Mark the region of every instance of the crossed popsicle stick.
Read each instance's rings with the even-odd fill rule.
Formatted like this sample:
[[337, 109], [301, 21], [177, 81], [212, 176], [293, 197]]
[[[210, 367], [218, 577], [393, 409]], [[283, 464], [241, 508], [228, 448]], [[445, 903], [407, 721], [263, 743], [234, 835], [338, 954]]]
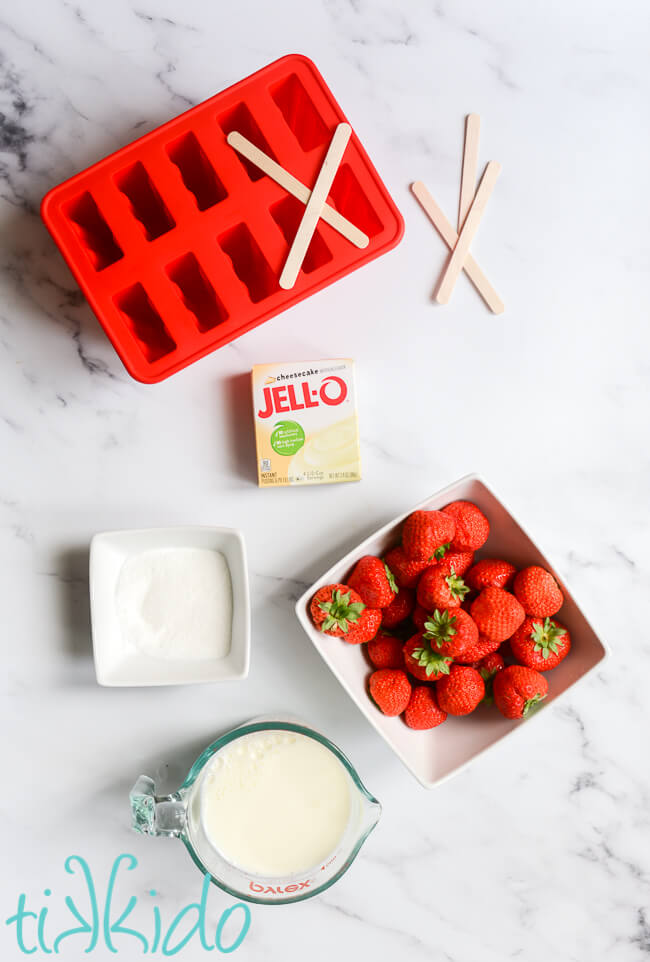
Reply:
[[325, 202], [327, 198], [351, 135], [351, 126], [342, 122], [336, 128], [314, 185], [311, 190], [236, 130], [227, 135], [227, 141], [233, 148], [305, 205], [302, 218], [280, 276], [279, 283], [283, 289], [290, 289], [294, 286], [319, 220], [323, 219], [360, 249], [369, 245], [369, 237]]
[[479, 115], [471, 114], [466, 119], [465, 137], [458, 218], [458, 231], [457, 233], [423, 183], [418, 181], [411, 185], [411, 190], [429, 218], [451, 251], [450, 256], [438, 282], [434, 297], [440, 303], [448, 303], [459, 274], [464, 270], [493, 313], [501, 313], [504, 309], [503, 302], [469, 251], [489, 198], [501, 169], [501, 165], [494, 161], [488, 163], [476, 190], [480, 120]]
[[[458, 232], [454, 229], [424, 184], [419, 181], [411, 184], [411, 190], [449, 248], [451, 253], [436, 288], [435, 299], [440, 303], [447, 303], [460, 273], [464, 270], [493, 313], [500, 313], [505, 309], [502, 300], [469, 251], [472, 242], [502, 166], [495, 161], [489, 161], [476, 190], [480, 120], [477, 114], [467, 116], [458, 215]], [[227, 135], [227, 143], [306, 206], [281, 274], [279, 284], [285, 290], [294, 286], [319, 220], [323, 219], [358, 248], [365, 248], [369, 242], [369, 237], [325, 202], [351, 136], [351, 127], [346, 123], [341, 123], [336, 128], [312, 190], [236, 130]]]

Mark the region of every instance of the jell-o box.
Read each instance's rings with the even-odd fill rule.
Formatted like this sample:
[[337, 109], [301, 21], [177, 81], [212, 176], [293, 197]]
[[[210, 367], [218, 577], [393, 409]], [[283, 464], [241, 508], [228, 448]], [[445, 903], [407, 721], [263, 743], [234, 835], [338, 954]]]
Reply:
[[354, 376], [354, 363], [351, 358], [256, 365], [252, 371], [252, 388], [256, 439], [258, 482], [261, 487], [333, 483], [361, 480], [358, 422]]

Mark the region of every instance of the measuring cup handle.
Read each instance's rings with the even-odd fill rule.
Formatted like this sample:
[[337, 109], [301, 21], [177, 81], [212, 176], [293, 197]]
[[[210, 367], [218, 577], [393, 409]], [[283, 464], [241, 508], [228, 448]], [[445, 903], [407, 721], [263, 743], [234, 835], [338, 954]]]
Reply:
[[179, 793], [166, 796], [156, 796], [154, 780], [145, 775], [140, 775], [129, 794], [132, 818], [132, 827], [140, 833], [155, 836], [180, 836], [185, 826], [186, 818], [186, 806]]

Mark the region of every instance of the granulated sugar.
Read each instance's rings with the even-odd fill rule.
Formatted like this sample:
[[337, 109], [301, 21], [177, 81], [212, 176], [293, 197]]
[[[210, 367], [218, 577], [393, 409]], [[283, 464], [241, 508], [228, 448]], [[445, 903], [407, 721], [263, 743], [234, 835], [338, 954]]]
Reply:
[[119, 622], [125, 640], [140, 652], [163, 659], [212, 660], [224, 657], [230, 651], [232, 620], [232, 589], [230, 573], [225, 557], [215, 550], [188, 548], [168, 548], [141, 552], [126, 560], [121, 569], [116, 590], [116, 603]]

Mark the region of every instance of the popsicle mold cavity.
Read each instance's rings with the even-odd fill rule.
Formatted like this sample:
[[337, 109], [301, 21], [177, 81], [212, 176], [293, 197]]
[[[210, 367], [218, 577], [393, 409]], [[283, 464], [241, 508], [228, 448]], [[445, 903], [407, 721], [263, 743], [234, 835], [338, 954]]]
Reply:
[[166, 233], [174, 227], [175, 223], [168, 211], [142, 163], [138, 161], [118, 174], [115, 179], [118, 188], [126, 197], [130, 203], [132, 213], [142, 226], [147, 240], [151, 241]]
[[[289, 195], [287, 197], [271, 206], [270, 211], [272, 216], [286, 240], [288, 247], [292, 244], [304, 213], [304, 205], [293, 196]], [[308, 274], [331, 261], [332, 255], [324, 240], [318, 227], [315, 232], [302, 265], [302, 271]]]
[[330, 191], [329, 200], [340, 213], [371, 238], [380, 233], [383, 229], [383, 225], [362, 189], [360, 184], [349, 164], [345, 163], [340, 166]]
[[99, 272], [114, 263], [123, 257], [123, 253], [91, 194], [87, 191], [68, 204], [65, 211], [70, 222], [94, 268]]
[[298, 76], [294, 72], [280, 83], [271, 88], [271, 96], [276, 104], [303, 151], [307, 152], [329, 142], [332, 133], [316, 109]]
[[[226, 136], [233, 131], [237, 131], [274, 160], [278, 160], [270, 147], [248, 107], [244, 103], [240, 103], [236, 106], [218, 117], [219, 123]], [[261, 170], [240, 155], [236, 155], [239, 161], [244, 167], [250, 179], [255, 182], [265, 176]]]
[[169, 278], [178, 288], [182, 301], [194, 317], [198, 328], [202, 332], [209, 331], [228, 317], [227, 311], [217, 296], [215, 291], [199, 264], [194, 254], [190, 252], [179, 258], [167, 266], [166, 271]]
[[246, 287], [252, 302], [257, 303], [276, 292], [279, 288], [277, 279], [251, 232], [244, 223], [240, 223], [219, 237], [219, 243], [222, 249], [230, 259], [236, 274]]
[[158, 312], [150, 300], [144, 288], [139, 282], [118, 294], [115, 298], [115, 303], [120, 311], [127, 326], [136, 340], [146, 359], [152, 363], [174, 350], [176, 345]]
[[167, 153], [171, 161], [179, 170], [184, 186], [193, 196], [200, 212], [208, 209], [226, 198], [227, 192], [210, 163], [197, 138], [193, 132], [189, 132], [170, 143], [167, 147]]

